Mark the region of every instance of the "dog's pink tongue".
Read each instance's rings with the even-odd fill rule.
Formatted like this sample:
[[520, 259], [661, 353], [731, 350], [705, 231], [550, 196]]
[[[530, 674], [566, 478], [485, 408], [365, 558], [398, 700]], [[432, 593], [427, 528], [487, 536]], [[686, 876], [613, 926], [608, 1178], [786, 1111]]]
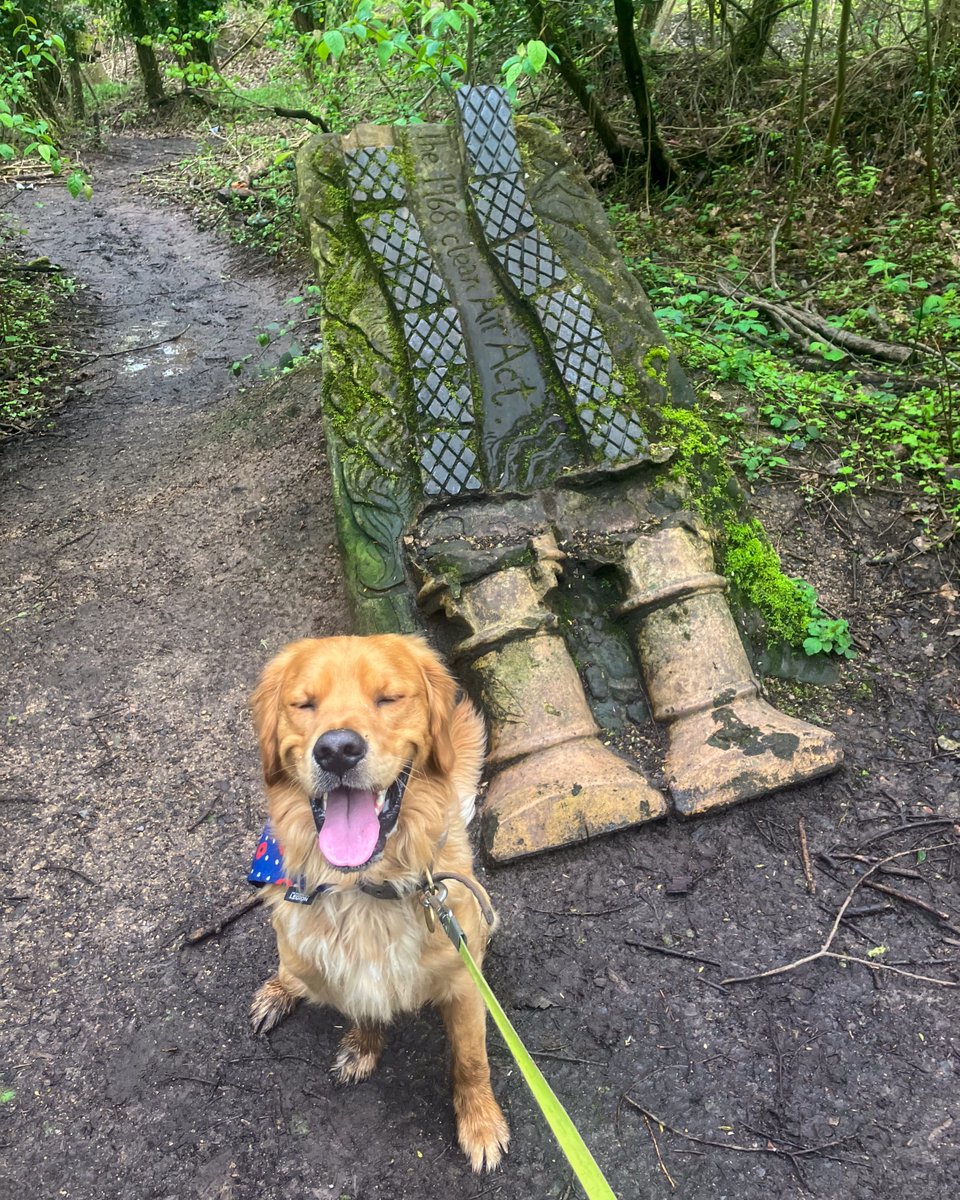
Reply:
[[372, 856], [379, 838], [380, 828], [376, 807], [377, 794], [371, 791], [344, 787], [333, 790], [327, 796], [325, 818], [318, 837], [320, 850], [331, 865], [348, 868], [363, 866]]

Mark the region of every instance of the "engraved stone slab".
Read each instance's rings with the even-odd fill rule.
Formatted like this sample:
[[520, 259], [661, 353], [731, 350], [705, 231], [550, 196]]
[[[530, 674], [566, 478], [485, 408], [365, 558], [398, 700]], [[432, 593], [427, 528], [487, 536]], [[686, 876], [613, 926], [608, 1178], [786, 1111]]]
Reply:
[[406, 574], [400, 536], [426, 505], [488, 493], [530, 493], [571, 472], [594, 471], [645, 459], [658, 425], [656, 406], [637, 407], [645, 389], [659, 402], [665, 394], [649, 380], [637, 359], [662, 339], [635, 281], [622, 267], [596, 200], [559, 141], [534, 124], [517, 128], [502, 94], [496, 87], [460, 91], [461, 139], [451, 127], [359, 127], [347, 137], [317, 137], [299, 156], [303, 208], [324, 288], [325, 422], [342, 506], [342, 530], [355, 558], [351, 576], [373, 610], [395, 614], [393, 599], [384, 609], [377, 598], [396, 588], [397, 604]]
[[476, 174], [487, 175], [508, 172], [520, 173], [519, 151], [510, 108], [501, 89], [491, 85], [460, 89], [456, 94], [463, 127], [465, 144]]
[[[452, 127], [359, 127], [348, 136], [317, 138], [300, 153], [301, 203], [323, 286], [323, 415], [348, 579], [360, 630], [407, 629], [445, 612], [451, 623], [434, 625], [487, 705], [494, 773], [481, 829], [491, 857], [502, 860], [653, 818], [666, 811], [663, 797], [600, 740], [590, 704], [632, 718], [629, 641], [639, 649], [654, 714], [670, 726], [666, 771], [681, 812], [704, 812], [832, 769], [840, 755], [828, 736], [776, 713], [760, 698], [721, 590], [724, 581], [703, 566], [712, 553], [677, 487], [660, 468], [673, 451], [659, 442], [670, 418], [660, 410], [692, 398], [689, 387], [663, 343], [646, 298], [618, 255], [599, 203], [562, 144], [535, 124], [515, 126], [502, 92], [488, 86], [459, 93], [462, 144]], [[597, 633], [593, 645], [580, 640], [581, 672], [570, 654], [576, 631], [561, 628], [561, 614], [574, 612]], [[575, 590], [577, 605], [552, 603], [563, 576], [583, 581]], [[619, 707], [603, 689], [611, 674], [619, 678]], [[419, 582], [417, 613], [406, 583]], [[659, 587], [652, 600], [641, 583], [649, 578]], [[602, 642], [617, 643], [612, 658], [602, 655]], [[619, 666], [596, 670], [596, 659]]]
[[633, 320], [637, 287], [607, 244], [602, 273], [582, 232], [601, 244], [606, 221], [587, 185], [568, 163], [564, 147], [535, 125], [516, 129], [501, 91], [482, 87], [459, 94], [462, 141], [450, 127], [360, 127], [347, 137], [318, 137], [299, 156], [303, 208], [324, 288], [325, 422], [355, 564], [358, 593], [371, 599], [402, 584], [405, 571], [400, 536], [426, 504], [502, 491], [531, 493], [565, 474], [644, 460], [657, 414], [636, 408], [636, 355], [662, 339], [648, 312], [627, 331], [611, 317], [622, 294]]
[[[483, 202], [475, 211], [485, 238], [512, 284], [526, 297], [532, 298], [554, 355], [555, 362], [573, 400], [578, 417], [592, 447], [611, 464], [633, 459], [646, 452], [649, 444], [638, 417], [624, 397], [624, 384], [615, 369], [607, 341], [581, 284], [566, 284], [567, 272], [544, 233], [536, 226], [519, 171], [498, 178], [498, 207]], [[473, 175], [471, 194], [476, 198], [489, 183], [491, 168], [484, 150], [486, 136], [497, 136], [510, 121], [510, 109], [504, 93], [493, 87], [471, 89], [460, 105], [464, 142]], [[591, 353], [608, 365], [603, 382], [588, 369]], [[520, 217], [512, 222], [515, 232], [509, 233], [501, 215], [507, 202]]]
[[[384, 145], [345, 151], [344, 156], [352, 198], [357, 205], [377, 204], [378, 211], [357, 221], [370, 253], [381, 270], [383, 283], [402, 322], [415, 399], [414, 419], [423, 492], [427, 498], [479, 491], [483, 486], [476, 472], [477, 456], [472, 444], [474, 419], [462, 395], [470, 390], [462, 368], [467, 362], [459, 312], [452, 305], [442, 278], [434, 269], [431, 254], [423, 239], [416, 216], [405, 204], [407, 193], [398, 162]], [[443, 402], [457, 393], [461, 403]], [[449, 388], [443, 378], [451, 371]]]

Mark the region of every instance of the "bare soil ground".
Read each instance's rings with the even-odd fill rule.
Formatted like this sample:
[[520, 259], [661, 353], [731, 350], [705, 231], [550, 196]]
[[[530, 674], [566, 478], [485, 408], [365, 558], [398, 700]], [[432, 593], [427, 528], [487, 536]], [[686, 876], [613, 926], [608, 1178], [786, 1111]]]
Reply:
[[[506, 1052], [491, 1032], [494, 1082], [514, 1131], [510, 1156], [496, 1176], [474, 1179], [456, 1149], [441, 1028], [430, 1012], [396, 1028], [376, 1076], [353, 1090], [335, 1087], [328, 1073], [343, 1024], [335, 1013], [303, 1009], [266, 1039], [254, 1038], [246, 1018], [250, 995], [274, 967], [272, 936], [258, 908], [192, 947], [184, 935], [231, 912], [248, 897], [244, 878], [262, 816], [258, 764], [245, 702], [264, 658], [290, 637], [348, 630], [316, 404], [318, 382], [310, 371], [239, 387], [228, 365], [256, 349], [255, 334], [278, 316], [292, 281], [268, 276], [138, 188], [138, 173], [183, 150], [175, 143], [119, 138], [98, 168], [96, 198], [84, 208], [51, 186], [13, 201], [31, 253], [48, 255], [87, 286], [76, 311], [87, 359], [75, 395], [49, 436], [23, 437], [0, 448], [0, 615], [5, 673], [0, 813], [7, 835], [2, 865], [0, 1187], [5, 1196], [157, 1199], [569, 1197], [578, 1191]], [[623, 1200], [673, 1195], [693, 1200], [800, 1196], [931, 1200], [953, 1194], [960, 1174], [960, 992], [932, 980], [960, 984], [960, 735], [956, 564], [923, 548], [898, 496], [879, 495], [842, 509], [808, 507], [785, 487], [756, 497], [788, 565], [816, 584], [827, 607], [847, 615], [865, 651], [834, 690], [775, 686], [777, 701], [839, 730], [848, 762], [834, 777], [705, 821], [663, 823], [492, 872], [486, 879], [503, 919], [487, 965], [490, 981]], [[816, 952], [857, 880], [861, 880], [830, 947], [890, 971], [828, 957], [760, 981], [722, 984]], [[808, 842], [812, 892], [800, 856], [800, 821]]]

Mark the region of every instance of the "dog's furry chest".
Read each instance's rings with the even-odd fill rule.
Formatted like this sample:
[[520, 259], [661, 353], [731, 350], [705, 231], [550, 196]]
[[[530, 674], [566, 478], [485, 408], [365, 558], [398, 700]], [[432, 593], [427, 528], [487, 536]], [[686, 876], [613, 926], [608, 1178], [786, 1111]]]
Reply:
[[424, 1003], [427, 989], [422, 960], [427, 929], [414, 900], [383, 900], [360, 895], [327, 897], [319, 901], [317, 910], [290, 905], [279, 915], [283, 932], [295, 948], [303, 969], [301, 980], [308, 990], [309, 1000], [331, 1005], [355, 1020], [386, 1023], [399, 1013], [416, 1010]]

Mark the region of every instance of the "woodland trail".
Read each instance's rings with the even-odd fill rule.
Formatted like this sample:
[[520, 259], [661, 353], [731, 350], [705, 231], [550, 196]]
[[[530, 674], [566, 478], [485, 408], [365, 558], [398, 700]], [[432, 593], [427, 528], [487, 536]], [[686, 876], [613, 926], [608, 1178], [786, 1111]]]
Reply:
[[[185, 932], [217, 921], [250, 896], [244, 879], [261, 822], [262, 794], [246, 699], [264, 660], [290, 637], [348, 631], [312, 367], [239, 389], [229, 365], [256, 351], [256, 333], [281, 316], [291, 282], [269, 276], [139, 188], [139, 174], [184, 151], [183, 142], [119, 138], [95, 170], [96, 196], [84, 207], [56, 186], [20, 193], [14, 204], [28, 254], [49, 256], [85, 286], [76, 299], [84, 361], [78, 387], [51, 431], [0, 446], [0, 632], [4, 667], [0, 799], [7, 852], [0, 868], [0, 1195], [75, 1200], [433, 1200], [437, 1196], [559, 1200], [577, 1193], [502, 1044], [490, 1033], [494, 1083], [514, 1133], [503, 1170], [475, 1179], [456, 1148], [442, 1031], [434, 1013], [407, 1019], [392, 1033], [378, 1073], [356, 1088], [335, 1088], [328, 1072], [341, 1034], [338, 1014], [303, 1009], [267, 1038], [254, 1038], [246, 1014], [251, 994], [274, 968], [275, 947], [258, 909], [197, 946], [183, 946]], [[880, 856], [945, 841], [960, 810], [960, 764], [949, 739], [959, 739], [953, 603], [937, 561], [880, 556], [910, 535], [880, 500], [860, 504], [863, 522], [839, 533], [788, 490], [756, 497], [764, 518], [790, 548], [802, 547], [826, 603], [845, 606], [843, 566], [857, 555], [858, 628], [876, 650], [855, 686], [801, 692], [805, 715], [834, 725], [848, 753], [843, 773], [713, 818], [684, 825], [673, 819], [505, 868], [486, 878], [503, 920], [486, 963], [492, 985], [623, 1200], [760, 1200], [794, 1196], [934, 1200], [953, 1194], [960, 1171], [960, 992], [827, 959], [763, 982], [724, 987], [720, 980], [792, 961], [819, 948], [861, 866], [843, 855]], [[931, 913], [891, 897], [862, 893], [836, 947], [956, 980], [958, 937]], [[914, 872], [891, 881], [960, 922], [960, 874], [945, 850], [905, 857]], [[797, 850], [803, 819], [818, 892], [808, 892]], [[632, 1101], [664, 1120], [646, 1122]]]
[[[341, 633], [346, 620], [325, 490], [322, 446], [309, 387], [280, 381], [240, 393], [230, 363], [258, 353], [257, 333], [279, 318], [292, 285], [246, 268], [236, 252], [137, 188], [139, 173], [183, 152], [183, 143], [120, 138], [95, 171], [96, 193], [88, 204], [72, 201], [61, 186], [23, 191], [10, 208], [31, 255], [46, 255], [85, 286], [76, 299], [84, 361], [75, 390], [51, 435], [20, 439], [0, 451], [4, 688], [2, 815], [14, 853], [5, 876], [4, 1074], [12, 1073], [17, 1154], [5, 1154], [12, 1195], [125, 1195], [128, 1173], [143, 1171], [145, 1143], [128, 1135], [143, 1079], [177, 1056], [153, 1034], [174, 1020], [179, 962], [164, 952], [190, 915], [214, 912], [244, 890], [245, 852], [258, 820], [256, 753], [245, 702], [261, 664], [285, 639], [320, 629]], [[191, 988], [188, 1021], [222, 1023]], [[270, 366], [284, 349], [278, 342], [257, 366]], [[114, 1146], [105, 1164], [95, 1144]]]

